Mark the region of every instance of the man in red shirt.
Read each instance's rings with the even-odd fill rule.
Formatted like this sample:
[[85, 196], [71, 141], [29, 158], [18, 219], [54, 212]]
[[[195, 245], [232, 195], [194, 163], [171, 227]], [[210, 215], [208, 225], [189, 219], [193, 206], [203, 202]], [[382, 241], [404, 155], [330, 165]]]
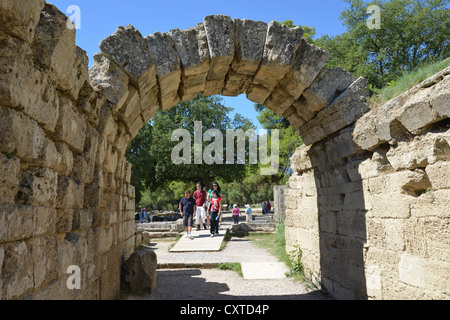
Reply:
[[196, 216], [195, 216], [197, 227], [197, 231], [199, 231], [201, 227], [200, 227], [202, 223], [205, 230], [206, 228], [207, 230], [206, 223], [206, 212], [205, 208], [206, 198], [206, 191], [202, 189], [202, 185], [199, 181], [196, 185], [197, 190], [194, 192], [193, 197], [195, 199], [197, 208], [196, 211]]

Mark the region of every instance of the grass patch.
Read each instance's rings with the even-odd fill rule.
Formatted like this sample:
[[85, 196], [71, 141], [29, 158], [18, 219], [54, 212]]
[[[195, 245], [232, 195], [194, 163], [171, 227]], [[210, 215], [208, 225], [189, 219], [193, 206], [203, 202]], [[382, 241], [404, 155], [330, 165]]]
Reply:
[[287, 274], [287, 276], [292, 278], [296, 281], [303, 282], [307, 282], [303, 272], [303, 266], [301, 263], [301, 251], [298, 246], [293, 252], [287, 253], [286, 250], [285, 231], [285, 227], [284, 223], [276, 225], [276, 232], [272, 234], [261, 234], [255, 233], [248, 236], [253, 242], [256, 246], [267, 250], [271, 254], [277, 258], [280, 262], [284, 262], [290, 270]]
[[221, 270], [231, 270], [237, 272], [239, 276], [243, 278], [242, 267], [240, 263], [222, 263], [218, 264], [217, 268]]
[[450, 65], [450, 58], [441, 61], [425, 64], [412, 72], [406, 73], [395, 81], [393, 81], [385, 87], [381, 89], [372, 89], [374, 94], [369, 100], [369, 105], [373, 107], [383, 104], [395, 97], [406, 91], [430, 77], [436, 73], [444, 69]]

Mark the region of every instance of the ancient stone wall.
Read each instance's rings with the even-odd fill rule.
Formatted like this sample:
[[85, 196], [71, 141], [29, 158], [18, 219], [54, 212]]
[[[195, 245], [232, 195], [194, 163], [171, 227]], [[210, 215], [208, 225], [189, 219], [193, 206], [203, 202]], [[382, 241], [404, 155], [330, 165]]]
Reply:
[[[134, 188], [130, 185], [131, 167], [123, 158], [125, 150], [120, 141], [123, 130], [112, 128], [116, 122], [109, 109], [104, 90], [88, 82], [88, 58], [83, 50], [75, 46], [75, 30], [67, 27], [67, 17], [52, 5], [39, 1], [11, 1], [1, 1], [0, 29], [0, 299], [112, 299], [119, 288], [122, 262], [134, 251]], [[67, 285], [68, 269], [72, 264], [80, 267], [81, 289], [70, 290]]]
[[[408, 103], [398, 98], [394, 106], [371, 110], [367, 107], [368, 82], [341, 69], [328, 69], [323, 67], [329, 57], [328, 53], [302, 39], [303, 30], [265, 22], [236, 19], [221, 15], [209, 16], [193, 28], [143, 36], [132, 26], [121, 27], [99, 44], [101, 53], [94, 55], [94, 65], [88, 70], [87, 54], [75, 45], [75, 31], [64, 14], [45, 0], [2, 0], [0, 7], [0, 299], [110, 299], [119, 291], [121, 269], [135, 248], [134, 189], [130, 184], [131, 166], [123, 157], [131, 140], [160, 107], [165, 110], [202, 92], [206, 95], [219, 94], [233, 96], [245, 93], [251, 101], [262, 104], [288, 119], [309, 147], [299, 148], [291, 161], [296, 173], [285, 190], [287, 247], [299, 244], [303, 251], [306, 268], [320, 276], [325, 288], [338, 297], [353, 296], [383, 298], [402, 297], [418, 287], [412, 294], [441, 298], [447, 296], [438, 289], [449, 284], [428, 269], [447, 271], [448, 251], [448, 213], [443, 209], [448, 201], [448, 159], [448, 136], [443, 118], [448, 117], [448, 77], [438, 77], [424, 84]], [[67, 287], [68, 266], [80, 267], [81, 290]], [[397, 277], [389, 272], [396, 267], [399, 271]]]
[[450, 197], [450, 68], [447, 68], [384, 105], [371, 110], [353, 124], [326, 138], [309, 146], [301, 146], [291, 159], [292, 167], [296, 172], [290, 179], [285, 192], [287, 249], [292, 250], [294, 245], [299, 245], [303, 252], [303, 260], [308, 274], [313, 281], [320, 284], [334, 297], [348, 299], [362, 298], [383, 299], [448, 299], [450, 263], [449, 209]]

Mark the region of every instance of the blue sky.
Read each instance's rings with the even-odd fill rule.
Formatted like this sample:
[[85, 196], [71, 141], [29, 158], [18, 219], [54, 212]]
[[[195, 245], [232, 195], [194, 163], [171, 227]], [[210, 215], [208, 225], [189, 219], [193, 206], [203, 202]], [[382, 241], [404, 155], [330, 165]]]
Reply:
[[[112, 0], [48, 0], [69, 16], [74, 12], [67, 12], [70, 5], [77, 5], [80, 9], [81, 28], [77, 32], [77, 45], [86, 51], [92, 65], [92, 56], [99, 51], [98, 46], [101, 41], [116, 30], [118, 26], [131, 24], [145, 36], [157, 31], [164, 32], [174, 29], [187, 29], [202, 21], [205, 16], [213, 14], [222, 14], [229, 15], [232, 19], [236, 18], [258, 20], [269, 22], [273, 20], [281, 21], [293, 20], [295, 25], [305, 25], [316, 28], [317, 36], [325, 34], [334, 35], [343, 33], [345, 29], [339, 19], [340, 13], [347, 7], [343, 0], [252, 0], [228, 0], [224, 1], [186, 0], [181, 1], [175, 0], [130, 0], [126, 1]], [[223, 103], [251, 120], [259, 126], [252, 103], [243, 95], [237, 98], [229, 97], [224, 97]]]

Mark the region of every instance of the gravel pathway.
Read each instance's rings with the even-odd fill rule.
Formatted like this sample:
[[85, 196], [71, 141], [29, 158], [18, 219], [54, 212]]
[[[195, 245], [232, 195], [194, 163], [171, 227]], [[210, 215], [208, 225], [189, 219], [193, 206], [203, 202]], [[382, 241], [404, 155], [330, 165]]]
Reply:
[[158, 264], [179, 264], [180, 266], [192, 264], [199, 264], [198, 268], [157, 269], [157, 277], [158, 285], [156, 291], [151, 295], [144, 297], [135, 297], [129, 296], [128, 299], [139, 300], [251, 300], [329, 300], [321, 292], [309, 290], [302, 285], [289, 278], [281, 279], [251, 280], [243, 279], [234, 271], [217, 269], [209, 267], [204, 269], [201, 265], [205, 263], [210, 264], [228, 262], [275, 262], [279, 261], [265, 250], [257, 247], [249, 239], [233, 237], [227, 244], [224, 250], [217, 252], [194, 252], [168, 253], [168, 247], [174, 242], [162, 241], [150, 245], [156, 253], [158, 258]]

